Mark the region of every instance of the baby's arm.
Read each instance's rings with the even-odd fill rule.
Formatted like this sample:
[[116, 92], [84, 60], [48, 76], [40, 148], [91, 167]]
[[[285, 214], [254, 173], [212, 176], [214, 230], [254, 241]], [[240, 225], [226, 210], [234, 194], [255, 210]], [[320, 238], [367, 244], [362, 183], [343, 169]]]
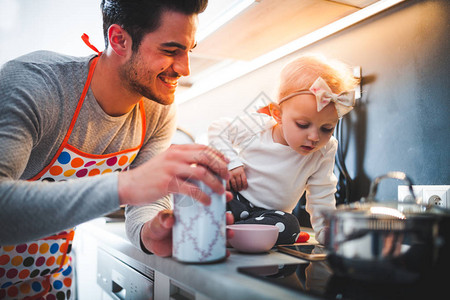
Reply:
[[243, 165], [239, 158], [239, 151], [245, 148], [254, 139], [255, 135], [264, 130], [271, 129], [276, 123], [271, 117], [264, 114], [254, 113], [254, 114], [238, 116], [234, 119], [228, 118], [221, 118], [211, 123], [208, 129], [208, 141], [210, 146], [220, 151], [230, 160], [229, 169], [230, 170]]
[[306, 196], [307, 200], [306, 205], [306, 211], [311, 215], [311, 224], [314, 230], [316, 239], [319, 243], [323, 244], [325, 240], [325, 232], [327, 229], [324, 217], [321, 212], [324, 210], [335, 209], [336, 203], [334, 193], [335, 195], [336, 189], [337, 179], [333, 172], [335, 160], [334, 158], [337, 148], [337, 141], [332, 137], [327, 146], [327, 151], [318, 163], [316, 171], [308, 179], [306, 190]]
[[244, 168], [244, 166], [240, 166], [231, 170], [230, 173], [231, 176], [229, 181], [227, 183], [227, 190], [230, 190], [230, 188], [235, 191], [240, 191], [247, 188], [248, 187], [247, 180]]
[[272, 128], [275, 123], [270, 116], [262, 114], [253, 114], [250, 116], [239, 116], [233, 119], [222, 118], [211, 123], [208, 129], [208, 137], [209, 145], [223, 153], [230, 161], [227, 168], [230, 170], [231, 178], [227, 184], [227, 189], [229, 190], [240, 191], [248, 187], [246, 174], [245, 173], [245, 168], [239, 157], [239, 153], [238, 149], [244, 149], [252, 140], [257, 133], [268, 128]]
[[208, 139], [209, 145], [223, 153], [230, 161], [229, 169], [242, 165], [238, 157], [238, 153], [234, 146], [236, 140], [236, 136], [233, 132], [239, 132], [232, 120], [224, 118], [222, 118], [211, 123], [208, 129]]

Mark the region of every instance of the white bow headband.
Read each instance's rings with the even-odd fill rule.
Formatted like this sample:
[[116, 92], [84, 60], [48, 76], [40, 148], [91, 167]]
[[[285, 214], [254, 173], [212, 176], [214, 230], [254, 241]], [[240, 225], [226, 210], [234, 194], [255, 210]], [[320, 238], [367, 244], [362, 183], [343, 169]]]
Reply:
[[291, 94], [279, 100], [278, 105], [294, 96], [302, 94], [312, 94], [316, 96], [317, 106], [317, 111], [319, 112], [327, 105], [331, 102], [333, 102], [336, 108], [339, 119], [344, 115], [352, 110], [355, 103], [355, 91], [346, 91], [339, 94], [334, 94], [329, 87], [325, 81], [319, 76], [312, 85], [309, 90], [302, 90]]

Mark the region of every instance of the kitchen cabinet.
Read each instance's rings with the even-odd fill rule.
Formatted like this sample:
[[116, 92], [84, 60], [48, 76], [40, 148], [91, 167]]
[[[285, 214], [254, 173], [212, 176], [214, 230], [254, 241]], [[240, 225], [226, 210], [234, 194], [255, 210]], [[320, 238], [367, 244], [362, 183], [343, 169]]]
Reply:
[[180, 104], [196, 98], [232, 81], [255, 71], [301, 49], [393, 6], [406, 0], [336, 0], [332, 1], [324, 0], [271, 0], [257, 1], [248, 0], [244, 1], [211, 1], [204, 15], [200, 14], [200, 23], [197, 36], [198, 43], [190, 58], [191, 75], [180, 79], [176, 94], [176, 102]]
[[79, 230], [76, 230], [75, 239], [74, 237], [72, 256], [74, 260], [75, 269], [75, 291], [76, 299], [80, 300], [97, 299], [107, 299], [102, 296], [103, 292], [96, 282], [97, 278], [97, 252], [98, 242], [94, 235], [86, 234], [82, 224]]

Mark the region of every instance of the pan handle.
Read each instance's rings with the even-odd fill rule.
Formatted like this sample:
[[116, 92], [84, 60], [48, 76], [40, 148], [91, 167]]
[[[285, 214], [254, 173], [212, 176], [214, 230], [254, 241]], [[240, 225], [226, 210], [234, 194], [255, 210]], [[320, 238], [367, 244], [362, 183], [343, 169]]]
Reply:
[[377, 177], [373, 180], [370, 186], [369, 194], [366, 199], [366, 202], [375, 202], [375, 196], [377, 192], [380, 181], [384, 179], [388, 179], [388, 178], [401, 180], [407, 182], [408, 186], [409, 186], [409, 190], [415, 202], [415, 203], [420, 205], [419, 200], [420, 199], [417, 199], [413, 190], [413, 184], [411, 180], [405, 173], [398, 171], [391, 171], [393, 172], [388, 172], [387, 174]]

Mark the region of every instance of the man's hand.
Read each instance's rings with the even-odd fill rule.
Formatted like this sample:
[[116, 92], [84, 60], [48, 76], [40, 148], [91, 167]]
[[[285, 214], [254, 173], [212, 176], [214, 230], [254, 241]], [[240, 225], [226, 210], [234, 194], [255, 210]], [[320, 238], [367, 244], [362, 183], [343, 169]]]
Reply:
[[231, 170], [230, 171], [230, 178], [227, 182], [227, 190], [230, 190], [230, 188], [234, 191], [238, 192], [239, 191], [246, 189], [248, 186], [247, 180], [244, 168], [242, 165]]
[[[172, 230], [175, 220], [172, 210], [164, 210], [159, 212], [157, 216], [143, 225], [141, 232], [141, 240], [145, 248], [156, 255], [163, 257], [167, 257], [172, 255]], [[226, 220], [227, 225], [233, 224], [234, 220], [231, 213], [227, 213]], [[227, 239], [232, 238], [233, 234], [232, 230], [227, 230]], [[227, 192], [227, 201], [232, 199], [231, 193]], [[227, 249], [227, 256], [229, 256], [229, 252]]]
[[134, 169], [119, 174], [118, 188], [120, 204], [142, 205], [151, 203], [162, 197], [171, 193], [177, 193], [191, 195], [191, 191], [194, 189], [199, 191], [193, 195], [199, 202], [208, 205], [210, 202], [210, 197], [201, 191], [186, 179], [190, 179], [202, 181], [211, 188], [214, 193], [221, 194], [225, 193], [225, 189], [221, 181], [216, 176], [218, 175], [225, 180], [229, 180], [229, 174], [227, 166], [228, 162], [224, 155], [212, 148], [204, 145], [194, 144], [188, 144], [186, 145], [173, 145], [166, 151], [154, 157], [145, 163]]
[[141, 231], [141, 240], [145, 248], [149, 251], [159, 256], [166, 257], [171, 256], [172, 252], [172, 228], [174, 224], [175, 219], [174, 218], [173, 211], [169, 210], [164, 210], [159, 212], [157, 216], [153, 219], [145, 223]]

